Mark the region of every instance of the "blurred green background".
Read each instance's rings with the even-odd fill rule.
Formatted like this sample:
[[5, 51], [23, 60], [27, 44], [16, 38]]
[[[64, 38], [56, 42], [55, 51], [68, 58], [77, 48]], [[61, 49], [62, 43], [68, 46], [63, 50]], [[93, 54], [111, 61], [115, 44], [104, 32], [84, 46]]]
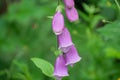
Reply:
[[[36, 67], [30, 59], [33, 57], [36, 57], [44, 59], [54, 65], [54, 63], [56, 59], [55, 53], [57, 49], [57, 46], [56, 37], [52, 31], [51, 26], [52, 19], [49, 19], [48, 16], [54, 16], [57, 5], [57, 0], [0, 0], [0, 80], [54, 80], [42, 74], [41, 70]], [[82, 60], [76, 64], [75, 64], [73, 68], [69, 67], [69, 70], [70, 76], [63, 78], [63, 80], [120, 80], [120, 11], [114, 0], [75, 0], [75, 4], [78, 11], [80, 17], [79, 21], [74, 23], [70, 23], [66, 18], [64, 9], [63, 8], [63, 13], [65, 17], [65, 24], [66, 26], [69, 30], [71, 34], [74, 43], [79, 53], [82, 58]], [[117, 0], [119, 4], [120, 4], [120, 0]]]

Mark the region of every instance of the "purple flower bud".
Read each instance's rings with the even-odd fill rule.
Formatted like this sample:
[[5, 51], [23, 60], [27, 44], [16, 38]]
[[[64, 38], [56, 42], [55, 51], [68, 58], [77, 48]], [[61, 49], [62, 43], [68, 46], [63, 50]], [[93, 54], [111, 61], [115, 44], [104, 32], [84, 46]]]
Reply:
[[65, 64], [66, 64], [66, 62], [63, 55], [62, 55], [58, 56], [58, 58], [56, 60], [54, 71], [54, 76], [58, 79], [56, 80], [61, 80], [62, 77], [67, 76], [68, 76], [68, 72], [67, 67]]
[[69, 32], [67, 28], [64, 28], [62, 34], [61, 34], [57, 36], [58, 38], [59, 50], [60, 48], [63, 52], [67, 52], [72, 45], [73, 45], [71, 37]]
[[57, 35], [61, 34], [64, 28], [64, 18], [60, 11], [57, 11], [53, 18], [52, 25], [53, 32]]
[[71, 8], [74, 7], [74, 0], [64, 0], [64, 3], [67, 8]]
[[69, 21], [72, 22], [73, 22], [79, 19], [78, 13], [75, 7], [71, 7], [73, 8], [68, 9], [70, 8], [66, 8], [66, 15]]
[[66, 65], [71, 65], [71, 66], [75, 63], [81, 60], [81, 57], [79, 56], [77, 51], [74, 45], [73, 45], [67, 53], [65, 53]]

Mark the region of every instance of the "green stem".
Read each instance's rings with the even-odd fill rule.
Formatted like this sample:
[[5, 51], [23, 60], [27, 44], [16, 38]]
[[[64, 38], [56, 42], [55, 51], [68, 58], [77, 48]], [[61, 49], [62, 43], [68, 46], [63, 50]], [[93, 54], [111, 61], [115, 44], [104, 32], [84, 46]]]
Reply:
[[115, 0], [115, 2], [119, 9], [120, 11], [120, 6], [117, 0]]
[[60, 0], [58, 0], [58, 5], [60, 5]]

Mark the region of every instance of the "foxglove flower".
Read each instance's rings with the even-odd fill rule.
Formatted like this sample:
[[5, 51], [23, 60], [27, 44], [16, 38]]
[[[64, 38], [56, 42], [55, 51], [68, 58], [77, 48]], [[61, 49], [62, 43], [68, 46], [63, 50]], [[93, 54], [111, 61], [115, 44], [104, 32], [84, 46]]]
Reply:
[[57, 36], [58, 40], [59, 48], [60, 49], [64, 52], [70, 51], [69, 50], [69, 48], [73, 45], [71, 37], [69, 32], [67, 28], [64, 28], [63, 32], [61, 32], [63, 33]]
[[56, 59], [56, 61], [54, 69], [54, 76], [58, 79], [56, 80], [61, 80], [62, 77], [68, 76], [68, 72], [66, 64], [65, 66], [66, 62], [64, 56], [65, 55], [61, 55], [57, 57], [59, 58]]
[[67, 53], [63, 53], [65, 54], [66, 64], [67, 65], [71, 65], [71, 66], [75, 63], [81, 60], [81, 57], [79, 56], [77, 51], [74, 45], [73, 45]]
[[71, 8], [74, 7], [74, 0], [64, 0], [64, 3], [67, 8]]
[[79, 19], [78, 13], [75, 7], [70, 8], [72, 9], [66, 8], [66, 15], [69, 21], [72, 22], [73, 22]]
[[60, 11], [57, 11], [53, 18], [52, 25], [53, 32], [57, 35], [61, 34], [64, 28], [64, 18]]

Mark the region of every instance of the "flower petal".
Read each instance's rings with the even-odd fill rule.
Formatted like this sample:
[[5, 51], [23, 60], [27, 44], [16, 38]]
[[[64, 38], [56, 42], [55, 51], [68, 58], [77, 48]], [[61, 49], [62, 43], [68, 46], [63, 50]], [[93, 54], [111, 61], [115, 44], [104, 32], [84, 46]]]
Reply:
[[69, 21], [72, 22], [73, 22], [79, 19], [78, 13], [75, 7], [71, 7], [73, 8], [68, 9], [70, 8], [66, 8], [66, 15]]
[[72, 45], [73, 45], [71, 37], [69, 32], [67, 28], [64, 28], [63, 33], [57, 36], [58, 40], [59, 48], [60, 49], [64, 52], [67, 52]]
[[72, 65], [77, 62], [81, 60], [81, 57], [79, 56], [77, 51], [74, 45], [73, 45], [67, 53], [65, 53], [66, 65]]
[[53, 18], [52, 25], [53, 32], [57, 35], [61, 34], [64, 28], [64, 18], [60, 11], [57, 11]]
[[54, 76], [58, 79], [60, 79], [65, 76], [68, 76], [68, 72], [67, 67], [65, 64], [66, 64], [66, 62], [63, 55], [62, 55], [58, 56], [58, 58], [56, 60], [54, 71]]
[[67, 8], [71, 8], [74, 7], [74, 0], [64, 0], [64, 3]]

